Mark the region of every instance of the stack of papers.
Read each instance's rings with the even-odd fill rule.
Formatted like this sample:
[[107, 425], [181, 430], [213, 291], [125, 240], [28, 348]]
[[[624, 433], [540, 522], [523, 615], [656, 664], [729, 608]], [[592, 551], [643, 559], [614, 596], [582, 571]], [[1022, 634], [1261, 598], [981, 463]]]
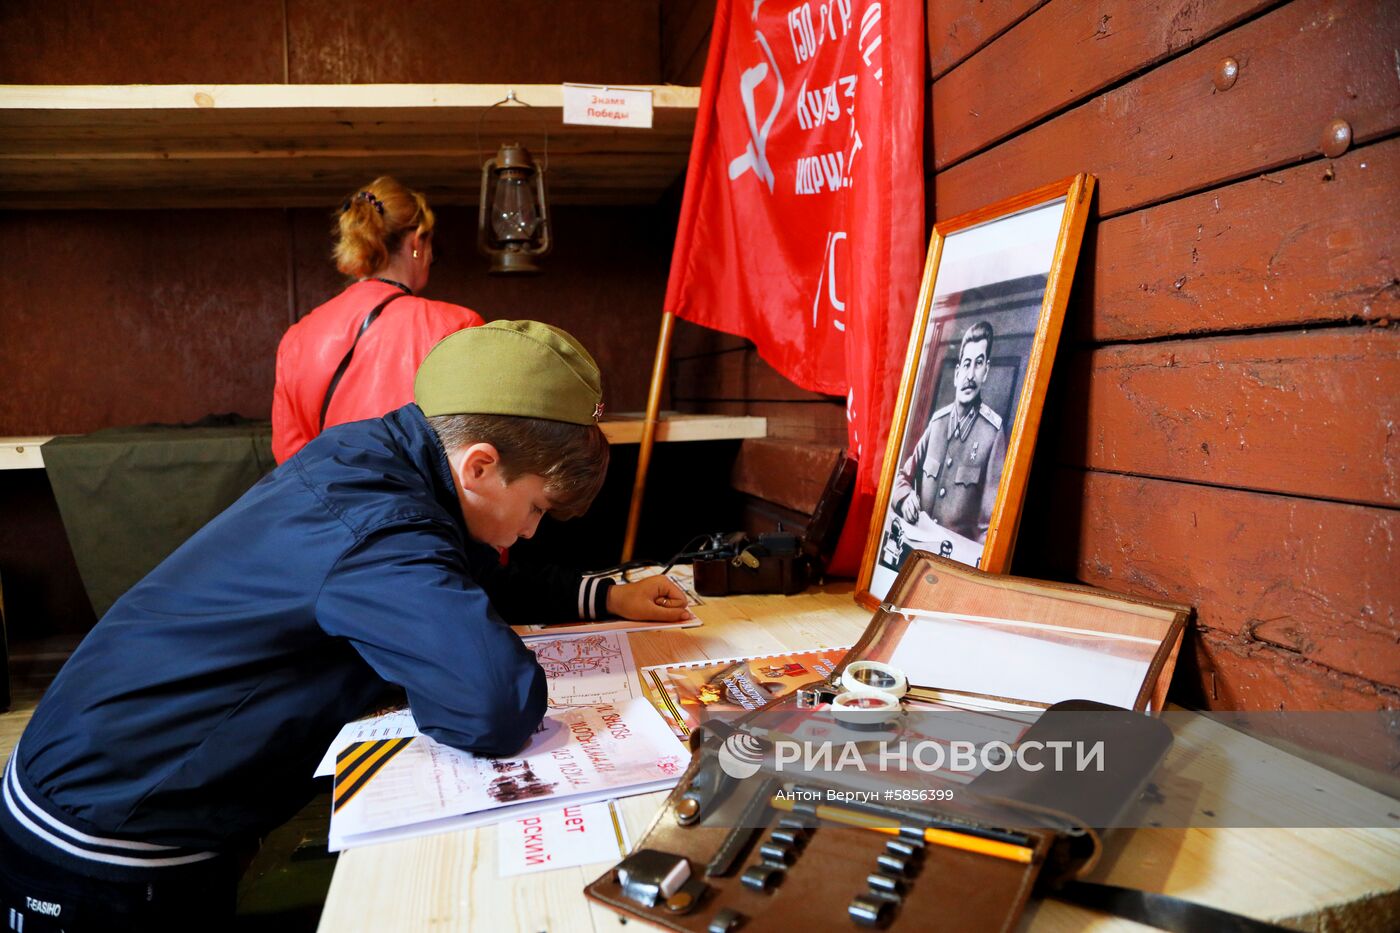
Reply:
[[544, 812], [673, 786], [689, 762], [690, 753], [634, 685], [632, 657], [626, 639], [612, 633], [532, 640], [531, 644], [549, 678], [550, 705], [542, 724], [525, 748], [510, 758], [487, 758], [453, 749], [419, 733], [407, 709], [348, 724], [329, 748], [316, 773], [336, 775], [329, 843], [330, 850], [521, 818]]

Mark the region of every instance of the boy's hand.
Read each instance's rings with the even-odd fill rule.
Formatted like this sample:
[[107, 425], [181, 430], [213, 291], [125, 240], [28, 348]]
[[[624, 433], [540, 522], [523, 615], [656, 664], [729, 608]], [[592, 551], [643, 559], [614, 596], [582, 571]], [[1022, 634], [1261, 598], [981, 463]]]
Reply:
[[688, 601], [683, 591], [665, 575], [656, 575], [634, 583], [615, 585], [608, 590], [606, 601], [608, 612], [622, 618], [640, 621], [680, 622], [695, 618], [686, 607]]

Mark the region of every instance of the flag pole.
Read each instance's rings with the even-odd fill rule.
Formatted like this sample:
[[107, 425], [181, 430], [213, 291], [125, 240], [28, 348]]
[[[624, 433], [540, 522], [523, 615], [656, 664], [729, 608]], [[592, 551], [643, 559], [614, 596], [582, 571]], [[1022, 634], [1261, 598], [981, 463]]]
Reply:
[[667, 310], [663, 315], [654, 364], [647, 406], [639, 448], [636, 472], [621, 556], [622, 563], [631, 560], [636, 540], [651, 454], [658, 422], [662, 388], [666, 373], [674, 320], [674, 315]]

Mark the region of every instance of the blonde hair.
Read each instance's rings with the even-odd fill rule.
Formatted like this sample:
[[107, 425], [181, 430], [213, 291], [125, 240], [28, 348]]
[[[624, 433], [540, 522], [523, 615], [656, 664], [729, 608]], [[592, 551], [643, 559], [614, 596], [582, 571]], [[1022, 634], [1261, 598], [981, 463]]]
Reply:
[[422, 239], [431, 235], [436, 219], [423, 194], [408, 188], [390, 176], [381, 176], [351, 195], [337, 212], [333, 234], [336, 239], [333, 255], [338, 270], [347, 276], [362, 278], [374, 275], [388, 264], [390, 255], [398, 249], [406, 235], [416, 232]]

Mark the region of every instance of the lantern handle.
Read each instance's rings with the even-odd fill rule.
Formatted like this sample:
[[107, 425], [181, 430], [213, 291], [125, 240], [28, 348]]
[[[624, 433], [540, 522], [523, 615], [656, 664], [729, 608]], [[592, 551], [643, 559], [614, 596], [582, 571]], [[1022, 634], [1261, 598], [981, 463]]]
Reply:
[[[507, 96], [485, 108], [479, 113], [476, 128], [476, 149], [478, 153], [479, 167], [484, 169], [486, 161], [481, 144], [481, 127], [488, 112], [496, 107], [514, 105], [528, 107], [533, 107], [530, 103], [518, 97], [514, 89], [508, 89]], [[546, 124], [545, 131], [543, 159], [539, 169], [541, 173], [547, 170], [549, 151], [549, 136], [548, 127]]]

